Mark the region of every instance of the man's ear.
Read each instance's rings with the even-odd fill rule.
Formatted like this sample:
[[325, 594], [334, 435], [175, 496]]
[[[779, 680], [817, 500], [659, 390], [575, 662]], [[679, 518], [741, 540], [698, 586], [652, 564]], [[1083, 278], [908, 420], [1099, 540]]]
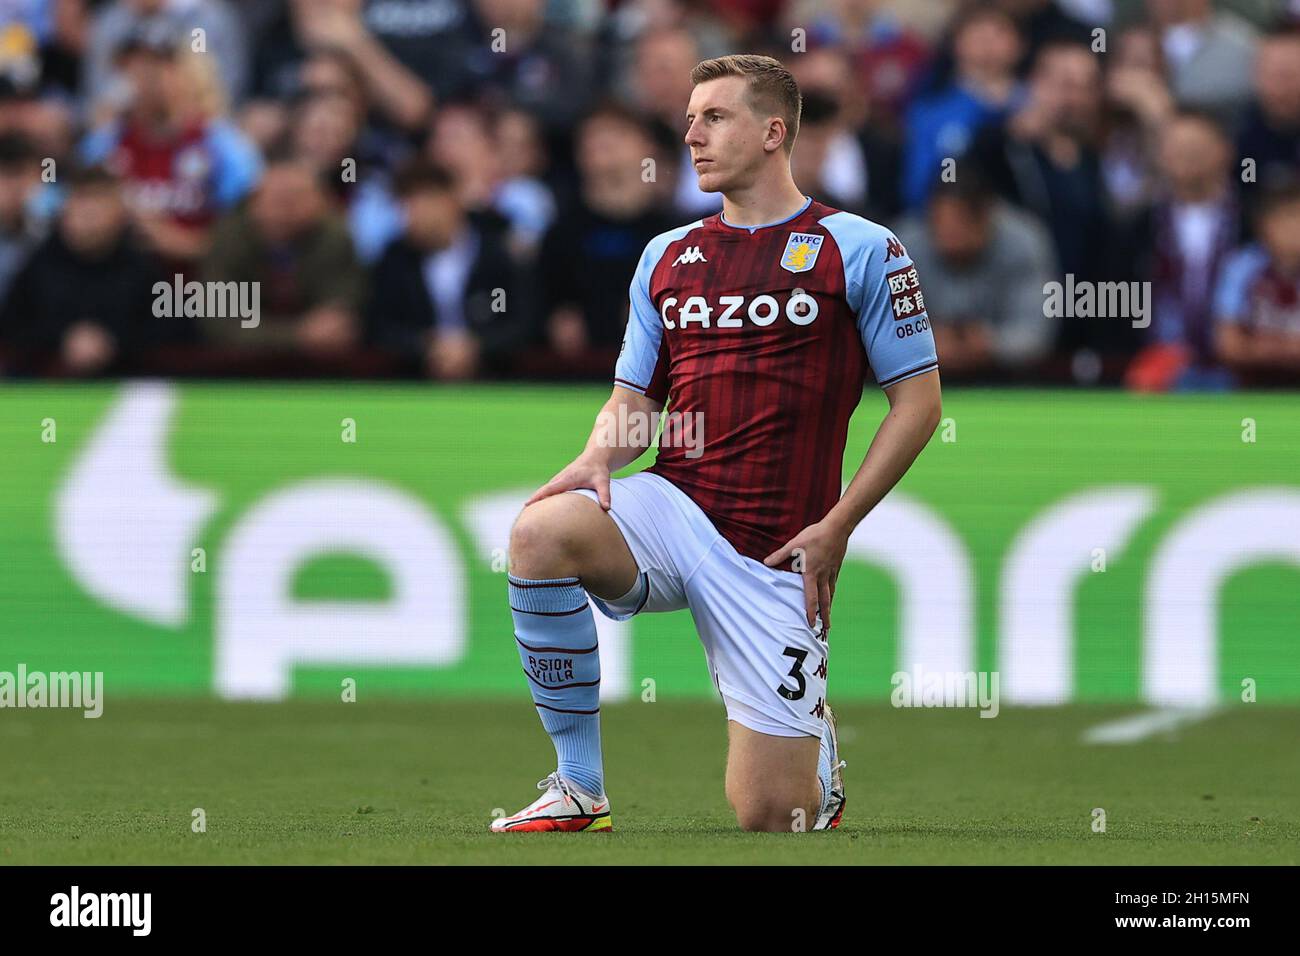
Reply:
[[768, 124], [764, 145], [765, 151], [774, 151], [781, 148], [787, 132], [784, 122], [780, 117], [773, 117]]

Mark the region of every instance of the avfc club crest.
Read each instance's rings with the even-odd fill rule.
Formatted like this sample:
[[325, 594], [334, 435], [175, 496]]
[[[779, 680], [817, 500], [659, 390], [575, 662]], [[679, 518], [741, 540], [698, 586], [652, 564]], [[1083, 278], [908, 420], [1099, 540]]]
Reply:
[[792, 233], [788, 240], [780, 262], [782, 268], [794, 274], [808, 271], [814, 267], [824, 236], [814, 234]]

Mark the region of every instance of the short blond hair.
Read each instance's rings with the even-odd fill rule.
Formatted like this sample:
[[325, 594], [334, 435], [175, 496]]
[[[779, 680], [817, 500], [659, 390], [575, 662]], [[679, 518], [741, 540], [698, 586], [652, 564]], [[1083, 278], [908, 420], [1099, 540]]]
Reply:
[[752, 54], [735, 54], [705, 60], [696, 65], [691, 72], [690, 78], [693, 85], [729, 76], [747, 77], [747, 102], [753, 111], [767, 115], [776, 114], [784, 120], [788, 133], [783, 146], [787, 154], [791, 152], [799, 129], [802, 106], [802, 97], [793, 75], [777, 60], [769, 56]]

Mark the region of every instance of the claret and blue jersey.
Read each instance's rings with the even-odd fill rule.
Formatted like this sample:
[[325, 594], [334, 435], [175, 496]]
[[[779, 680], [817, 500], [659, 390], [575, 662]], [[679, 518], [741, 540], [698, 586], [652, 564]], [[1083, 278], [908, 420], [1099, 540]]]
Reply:
[[883, 226], [810, 199], [789, 219], [759, 226], [735, 226], [718, 214], [660, 235], [646, 246], [631, 284], [629, 320], [614, 382], [670, 406], [672, 412], [703, 424], [702, 449], [668, 445], [661, 447], [651, 471], [671, 481], [696, 502], [738, 552], [760, 561], [828, 512], [839, 497], [847, 426], [869, 375], [883, 388], [937, 368], [937, 357], [919, 279], [903, 245]]

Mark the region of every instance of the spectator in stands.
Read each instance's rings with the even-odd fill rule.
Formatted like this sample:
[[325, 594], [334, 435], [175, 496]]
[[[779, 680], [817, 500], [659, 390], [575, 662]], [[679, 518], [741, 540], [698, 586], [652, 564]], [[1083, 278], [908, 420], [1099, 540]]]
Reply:
[[87, 50], [84, 62], [82, 91], [87, 104], [94, 105], [102, 97], [113, 99], [123, 95], [122, 85], [133, 78], [120, 75], [121, 64], [117, 55], [124, 44], [143, 36], [154, 38], [154, 42], [183, 43], [186, 47], [216, 60], [215, 74], [228, 101], [240, 102], [248, 88], [249, 58], [244, 27], [237, 14], [225, 0], [112, 0], [100, 9], [90, 24]]
[[1249, 206], [1252, 195], [1274, 182], [1286, 183], [1300, 171], [1300, 28], [1268, 35], [1260, 42], [1254, 77], [1255, 100], [1248, 110], [1237, 140], [1238, 162], [1250, 160], [1254, 167], [1254, 178], [1241, 177], [1243, 197]]
[[1106, 95], [1101, 139], [1102, 169], [1110, 207], [1120, 221], [1126, 223], [1142, 213], [1156, 198], [1158, 178], [1156, 159], [1161, 128], [1177, 109], [1165, 79], [1163, 61], [1157, 36], [1149, 26], [1139, 24], [1124, 30], [1114, 42], [1113, 56], [1109, 58], [1104, 80]]
[[153, 284], [162, 277], [158, 265], [131, 241], [130, 218], [117, 180], [103, 168], [65, 171], [66, 200], [54, 232], [36, 250], [14, 279], [0, 316], [0, 340], [19, 349], [56, 355], [59, 370], [68, 374], [89, 375], [120, 367], [120, 360], [141, 348], [184, 334], [179, 325], [163, 328], [153, 317]]
[[411, 135], [425, 127], [436, 99], [429, 77], [457, 77], [465, 75], [460, 51], [469, 40], [466, 12], [461, 4], [437, 4], [436, 10], [425, 0], [287, 0], [284, 10], [263, 29], [254, 59], [254, 104], [260, 109], [277, 106], [302, 93], [304, 62], [323, 55], [337, 57], [360, 82], [366, 101], [387, 125]]
[[668, 28], [643, 34], [636, 43], [632, 75], [633, 107], [647, 114], [666, 135], [662, 140], [674, 142], [672, 161], [656, 172], [674, 190], [673, 203], [679, 215], [687, 222], [690, 218], [712, 215], [721, 209], [721, 199], [718, 194], [701, 192], [691, 160], [691, 150], [683, 143], [686, 109], [693, 88], [690, 79], [690, 72], [701, 59], [694, 36], [684, 28]]
[[[377, 259], [389, 241], [401, 231], [400, 209], [391, 196], [386, 165], [376, 156], [374, 140], [368, 138], [363, 104], [343, 90], [323, 83], [317, 87], [304, 89], [293, 110], [293, 122], [287, 136], [290, 152], [315, 166], [322, 181], [331, 185], [331, 195], [339, 212], [345, 216], [358, 258], [368, 264]], [[329, 59], [315, 58], [324, 67], [331, 63]]]
[[[810, 49], [835, 48], [851, 59], [856, 86], [864, 93], [867, 114], [878, 129], [896, 135], [900, 132], [904, 109], [916, 89], [930, 58], [930, 51], [924, 38], [902, 23], [893, 11], [884, 10], [881, 0], [838, 0], [830, 4], [822, 0], [802, 0], [791, 5], [785, 19], [790, 27], [804, 27], [807, 31]], [[798, 78], [798, 59], [789, 65]]]
[[508, 108], [496, 113], [491, 123], [491, 135], [501, 162], [503, 181], [508, 184], [519, 183], [533, 183], [545, 185], [550, 169], [550, 157], [540, 124], [535, 116], [523, 108]]
[[358, 179], [358, 143], [363, 119], [350, 100], [337, 96], [322, 94], [302, 98], [295, 103], [293, 126], [289, 133], [290, 149], [299, 157], [315, 166], [322, 178], [331, 182], [336, 195], [343, 203]]
[[736, 52], [736, 38], [729, 26], [716, 17], [711, 9], [697, 0], [650, 0], [650, 2], [622, 3], [601, 18], [593, 32], [592, 50], [597, 86], [604, 94], [640, 109], [649, 110], [637, 85], [638, 79], [636, 65], [640, 41], [644, 37], [670, 30], [683, 30], [702, 59]]
[[[626, 290], [641, 246], [658, 231], [717, 213], [720, 196], [701, 192], [682, 135], [692, 67], [705, 57], [747, 49], [774, 53], [793, 70], [805, 98], [794, 172], [805, 192], [890, 226], [909, 209], [918, 247], [966, 282], [1012, 245], [998, 238], [1018, 213], [959, 194], [979, 168], [992, 190], [1049, 231], [1053, 277], [1104, 282], [1152, 280], [1159, 299], [1149, 334], [1110, 318], [1058, 323], [1051, 361], [996, 354], [999, 336], [964, 319], [939, 331], [950, 367], [1020, 375], [1072, 365], [1111, 378], [1145, 345], [1133, 382], [1167, 388], [1217, 375], [1208, 292], [1247, 217], [1235, 214], [1300, 168], [1300, 32], [1276, 26], [1262, 40], [1213, 0], [949, 0], [910, 6], [894, 0], [643, 0], [605, 4], [566, 0], [45, 0], [0, 1], [10, 12], [0, 53], [0, 290], [56, 222], [64, 176], [74, 161], [101, 164], [118, 176], [132, 224], [127, 232], [171, 277], [262, 277], [263, 330], [211, 328], [216, 341], [254, 346], [238, 368], [285, 368], [307, 347], [346, 359], [307, 366], [378, 372], [386, 356], [345, 347], [361, 341], [366, 283], [387, 251], [386, 273], [428, 280], [426, 321], [445, 309], [465, 245], [442, 234], [473, 235], [523, 293], [532, 319], [513, 309], [472, 334], [442, 336], [400, 351], [444, 376], [500, 371], [606, 375], [626, 318]], [[1203, 192], [1199, 167], [1218, 164], [1217, 136], [1180, 113], [1188, 102], [1233, 119], [1226, 194]], [[452, 209], [434, 186], [394, 188], [394, 175], [413, 157], [446, 170], [459, 200]], [[163, 348], [147, 356], [150, 371], [226, 369], [222, 349], [193, 354]], [[1226, 0], [1264, 25], [1278, 0]], [[265, 155], [277, 155], [278, 181], [252, 201]], [[600, 108], [589, 122], [585, 102], [611, 95], [632, 111]], [[1094, 50], [1093, 25], [1108, 26], [1107, 51]], [[952, 235], [953, 222], [971, 226], [965, 245]], [[530, 334], [536, 355], [511, 351]], [[944, 290], [927, 280], [930, 300], [943, 304]], [[946, 195], [933, 206], [925, 200], [938, 182]]]
[[0, 135], [0, 304], [4, 300], [14, 278], [37, 243], [42, 224], [32, 212], [33, 198], [41, 186], [41, 169], [40, 158], [25, 137], [14, 134]]
[[546, 18], [546, 0], [471, 0], [478, 33], [477, 44], [464, 62], [463, 93], [472, 92], [498, 109], [511, 105], [521, 106], [537, 116], [551, 134], [570, 129], [587, 108], [593, 96], [591, 58], [588, 38], [584, 32]]
[[329, 185], [310, 162], [283, 154], [269, 163], [262, 179], [247, 204], [218, 223], [203, 270], [208, 281], [259, 282], [260, 318], [258, 326], [249, 328], [229, 318], [204, 317], [204, 329], [211, 343], [263, 351], [299, 352], [322, 356], [339, 356], [360, 341], [359, 312], [364, 298], [365, 276], [355, 257], [345, 222], [332, 206]]
[[1213, 0], [1146, 0], [1151, 20], [1160, 33], [1163, 54], [1170, 73], [1170, 86], [1180, 107], [1212, 112], [1223, 122], [1231, 122], [1251, 96], [1252, 69], [1256, 42], [1255, 30], [1245, 21], [1226, 11], [1215, 11]]
[[213, 60], [175, 45], [175, 38], [148, 33], [132, 36], [120, 52], [119, 62], [130, 87], [119, 114], [111, 117], [85, 139], [80, 149], [83, 162], [106, 164], [123, 182], [137, 232], [153, 251], [180, 272], [199, 260], [207, 249], [210, 227], [218, 215], [242, 199], [258, 178], [260, 159], [253, 145], [225, 118], [225, 96], [215, 81]]
[[436, 115], [425, 153], [432, 162], [445, 168], [455, 181], [461, 204], [470, 211], [503, 217], [510, 226], [509, 245], [511, 254], [524, 261], [532, 259], [543, 235], [556, 216], [555, 201], [548, 186], [529, 176], [508, 177], [492, 120], [482, 108], [470, 103], [446, 104]]
[[366, 91], [375, 108], [393, 125], [415, 133], [427, 120], [431, 107], [441, 99], [463, 93], [468, 79], [465, 64], [478, 37], [469, 3], [464, 0], [449, 3], [438, 0], [289, 0], [291, 19], [288, 29], [269, 35], [264, 47], [270, 59], [288, 54], [287, 37], [310, 50], [334, 48], [344, 51], [366, 78]]
[[53, 96], [43, 96], [35, 85], [35, 77], [25, 78], [0, 75], [0, 135], [15, 134], [26, 140], [39, 156], [60, 163], [70, 158], [77, 133], [75, 111], [72, 104]]
[[42, 79], [42, 48], [52, 32], [51, 18], [41, 4], [9, 2], [0, 7], [0, 27], [3, 31], [3, 41], [0, 45], [0, 85], [33, 93], [39, 89]]
[[1092, 30], [1056, 0], [996, 0], [996, 5], [1013, 18], [1024, 41], [1024, 52], [1019, 65], [1019, 73], [1026, 74], [1037, 60], [1039, 52], [1047, 45], [1057, 43], [1090, 44], [1092, 40]]
[[974, 376], [997, 372], [1028, 371], [1047, 356], [1056, 335], [1056, 321], [1045, 314], [1045, 285], [1057, 276], [1048, 232], [1035, 218], [999, 199], [975, 171], [966, 171], [952, 183], [939, 183], [930, 197], [924, 217], [912, 217], [901, 222], [896, 232], [917, 268], [940, 359], [948, 374]]
[[792, 70], [804, 100], [796, 149], [792, 155], [794, 177], [804, 191], [832, 205], [879, 221], [891, 218], [899, 211], [898, 182], [901, 160], [896, 140], [863, 113], [867, 106], [856, 84], [856, 77], [847, 56], [840, 50], [824, 47], [795, 59]]
[[954, 76], [946, 87], [914, 102], [907, 114], [903, 178], [903, 198], [907, 209], [920, 209], [943, 169], [945, 160], [957, 160], [967, 152], [981, 128], [998, 125], [1018, 103], [1020, 88], [1014, 71], [1024, 46], [1012, 19], [996, 8], [976, 6], [960, 14], [953, 33]]
[[505, 252], [505, 234], [467, 216], [450, 172], [423, 159], [416, 159], [398, 172], [394, 187], [404, 209], [405, 232], [390, 244], [374, 269], [367, 312], [367, 332], [370, 343], [418, 363], [429, 377], [457, 381], [504, 369], [531, 335], [533, 295], [527, 276]]
[[[1097, 59], [1087, 47], [1070, 42], [1055, 42], [1042, 46], [1030, 77], [1028, 98], [1002, 129], [988, 128], [971, 152], [970, 162], [984, 171], [1000, 194], [1037, 217], [1050, 231], [1057, 265], [1062, 275], [1072, 275], [1075, 281], [1102, 281], [1114, 278], [1108, 240], [1110, 227], [1100, 157], [1095, 146], [1100, 117], [1101, 81]], [[1062, 325], [1060, 345], [1064, 350], [1123, 351], [1132, 328], [1113, 319], [1076, 320]]]
[[679, 224], [664, 212], [654, 185], [643, 180], [643, 161], [653, 148], [648, 128], [633, 111], [608, 103], [592, 112], [579, 127], [576, 139], [576, 160], [580, 175], [580, 194], [572, 209], [550, 228], [542, 245], [538, 272], [546, 342], [562, 362], [575, 362], [591, 350], [601, 353], [607, 368], [621, 345], [628, 314], [628, 287], [645, 245], [655, 236]]
[[1241, 217], [1232, 178], [1233, 150], [1231, 142], [1213, 115], [1184, 111], [1168, 123], [1161, 138], [1159, 160], [1166, 195], [1152, 208], [1138, 247], [1150, 250], [1141, 270], [1152, 283], [1153, 317], [1147, 336], [1149, 343], [1128, 371], [1129, 386], [1142, 390], [1223, 386], [1227, 381], [1214, 363], [1211, 305], [1224, 262], [1241, 238]]
[[[28, 0], [28, 2], [8, 5], [9, 12], [18, 7], [21, 11], [14, 19], [23, 19], [39, 43], [39, 90], [47, 100], [70, 104], [75, 101], [81, 88], [82, 67], [94, 11], [91, 0]], [[12, 37], [4, 45], [13, 50]]]
[[1259, 243], [1234, 253], [1225, 263], [1214, 302], [1214, 346], [1216, 357], [1235, 373], [1239, 382], [1248, 385], [1277, 384], [1300, 385], [1300, 185], [1277, 183], [1269, 187], [1260, 203], [1257, 224]]

